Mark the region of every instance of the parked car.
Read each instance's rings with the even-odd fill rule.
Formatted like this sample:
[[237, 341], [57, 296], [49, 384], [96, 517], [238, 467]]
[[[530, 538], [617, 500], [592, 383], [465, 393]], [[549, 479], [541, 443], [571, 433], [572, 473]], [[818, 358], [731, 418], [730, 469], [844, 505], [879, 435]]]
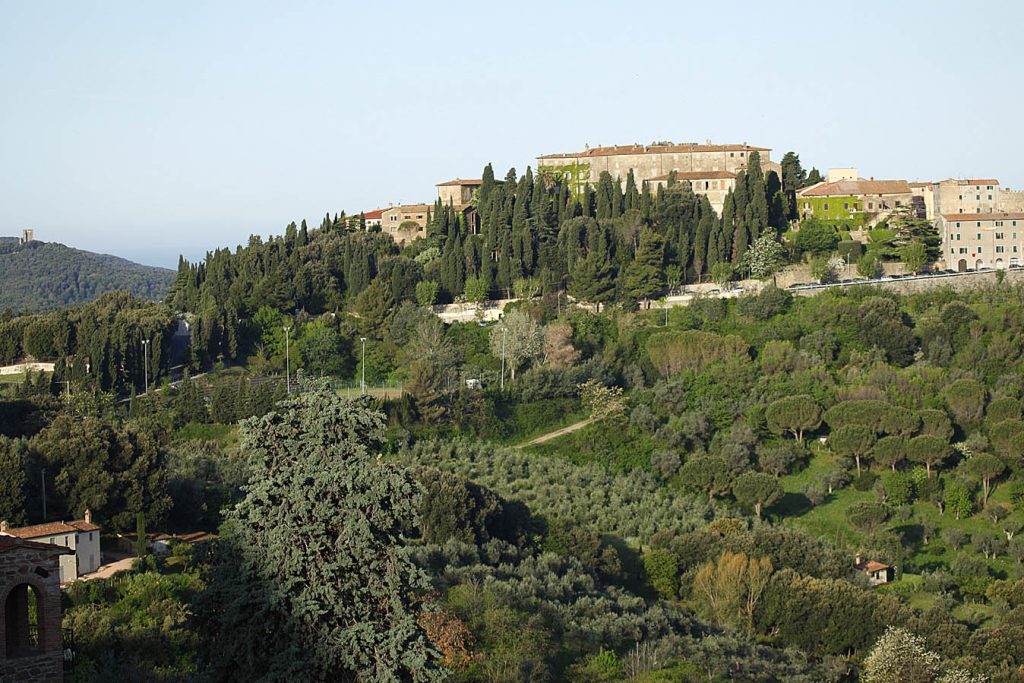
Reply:
[[708, 290], [707, 293], [709, 295], [719, 295], [721, 294], [721, 290], [716, 288], [714, 289]]

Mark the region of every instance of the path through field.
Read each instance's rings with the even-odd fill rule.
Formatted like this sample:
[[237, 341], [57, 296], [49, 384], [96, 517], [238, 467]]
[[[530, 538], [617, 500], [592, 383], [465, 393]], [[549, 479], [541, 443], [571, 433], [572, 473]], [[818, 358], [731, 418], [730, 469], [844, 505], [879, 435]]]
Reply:
[[593, 418], [588, 418], [578, 422], [542, 435], [537, 437], [530, 441], [516, 446], [516, 448], [521, 448], [538, 444], [551, 440], [578, 430], [593, 422]]

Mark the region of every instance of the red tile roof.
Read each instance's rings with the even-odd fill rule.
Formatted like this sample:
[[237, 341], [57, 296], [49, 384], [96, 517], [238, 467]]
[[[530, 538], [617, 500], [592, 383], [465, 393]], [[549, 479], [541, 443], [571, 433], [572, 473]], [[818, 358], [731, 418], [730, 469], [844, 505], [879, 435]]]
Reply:
[[747, 145], [728, 144], [718, 145], [687, 143], [689, 144], [657, 145], [627, 145], [589, 148], [581, 152], [540, 155], [537, 159], [548, 159], [644, 154], [709, 152], [718, 152], [741, 151], [745, 152], [760, 151], [770, 151], [770, 148], [758, 147]]
[[[677, 171], [675, 174], [676, 180], [695, 180], [718, 179], [736, 179], [736, 174], [725, 171], [713, 171], [681, 172]], [[649, 178], [653, 181], [668, 180], [671, 174]]]
[[856, 569], [872, 573], [893, 568], [889, 565], [871, 560], [867, 561], [863, 561], [856, 565]]
[[983, 222], [1009, 220], [1024, 220], [1024, 213], [995, 212], [993, 213], [974, 213], [942, 214], [943, 219], [947, 221], [972, 222]]
[[437, 184], [438, 187], [445, 186], [481, 186], [483, 181], [480, 179], [460, 179], [456, 178], [456, 179]]
[[10, 535], [0, 534], [0, 552], [3, 552], [18, 548], [28, 548], [36, 550], [44, 550], [49, 551], [54, 554], [69, 554], [73, 552], [70, 548], [47, 543], [43, 543], [21, 539]]
[[963, 179], [959, 181], [959, 184], [964, 185], [998, 185], [999, 181], [996, 179]]
[[31, 539], [78, 532], [79, 531], [98, 531], [100, 527], [82, 520], [77, 520], [70, 522], [51, 522], [24, 527], [7, 529], [6, 534], [23, 539]]
[[798, 195], [802, 197], [855, 196], [862, 195], [882, 195], [911, 194], [910, 184], [903, 180], [843, 180], [821, 183], [802, 190]]
[[372, 220], [380, 219], [385, 209], [376, 209], [376, 210], [365, 212], [363, 212], [365, 219]]

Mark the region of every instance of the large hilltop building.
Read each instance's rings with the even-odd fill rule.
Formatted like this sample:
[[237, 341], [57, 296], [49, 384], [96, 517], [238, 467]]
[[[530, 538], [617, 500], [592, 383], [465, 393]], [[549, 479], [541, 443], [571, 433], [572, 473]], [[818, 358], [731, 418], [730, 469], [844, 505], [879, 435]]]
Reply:
[[677, 179], [691, 182], [694, 192], [707, 195], [716, 211], [721, 211], [725, 195], [734, 182], [736, 174], [745, 168], [752, 152], [759, 152], [762, 170], [773, 171], [781, 175], [781, 167], [770, 159], [770, 148], [752, 146], [747, 144], [708, 144], [693, 143], [677, 144], [632, 145], [586, 148], [581, 152], [542, 155], [537, 158], [537, 173], [561, 176], [569, 182], [575, 192], [580, 192], [587, 183], [595, 187], [601, 174], [606, 171], [614, 178], [624, 180], [631, 169], [638, 187], [646, 180], [653, 191], [675, 171]]
[[52, 522], [17, 528], [10, 528], [5, 521], [0, 521], [0, 537], [12, 537], [34, 542], [50, 544], [68, 549], [69, 553], [61, 556], [59, 564], [59, 579], [61, 583], [75, 581], [82, 575], [94, 572], [99, 568], [101, 562], [100, 543], [100, 527], [93, 523], [90, 510], [86, 510], [83, 519], [66, 522]]

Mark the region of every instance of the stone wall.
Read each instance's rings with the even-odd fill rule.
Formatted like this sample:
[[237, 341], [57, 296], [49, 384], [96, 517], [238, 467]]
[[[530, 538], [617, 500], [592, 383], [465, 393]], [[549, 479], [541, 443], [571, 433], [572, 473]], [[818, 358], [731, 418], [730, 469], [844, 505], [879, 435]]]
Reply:
[[[988, 289], [998, 286], [998, 273], [1004, 273], [1004, 282], [1013, 285], [1024, 284], [1024, 268], [1004, 271], [970, 272], [941, 277], [929, 277], [917, 279], [905, 279], [886, 281], [875, 281], [868, 285], [874, 287], [906, 295], [946, 288], [950, 288], [956, 291], [966, 291]], [[792, 291], [795, 295], [807, 297], [823, 293], [827, 288], [799, 290]], [[857, 286], [852, 284], [846, 286]]]
[[[58, 683], [63, 680], [63, 645], [61, 627], [61, 595], [59, 583], [58, 555], [62, 551], [54, 546], [49, 550], [41, 544], [30, 543], [5, 537], [0, 548], [0, 598], [4, 607], [3, 619], [0, 623], [0, 681], [31, 681], [35, 683]], [[18, 628], [27, 631], [27, 607], [28, 593], [25, 586], [31, 586], [39, 601], [38, 627], [40, 643], [35, 652], [24, 656], [19, 652], [8, 652], [7, 642], [10, 629]]]

